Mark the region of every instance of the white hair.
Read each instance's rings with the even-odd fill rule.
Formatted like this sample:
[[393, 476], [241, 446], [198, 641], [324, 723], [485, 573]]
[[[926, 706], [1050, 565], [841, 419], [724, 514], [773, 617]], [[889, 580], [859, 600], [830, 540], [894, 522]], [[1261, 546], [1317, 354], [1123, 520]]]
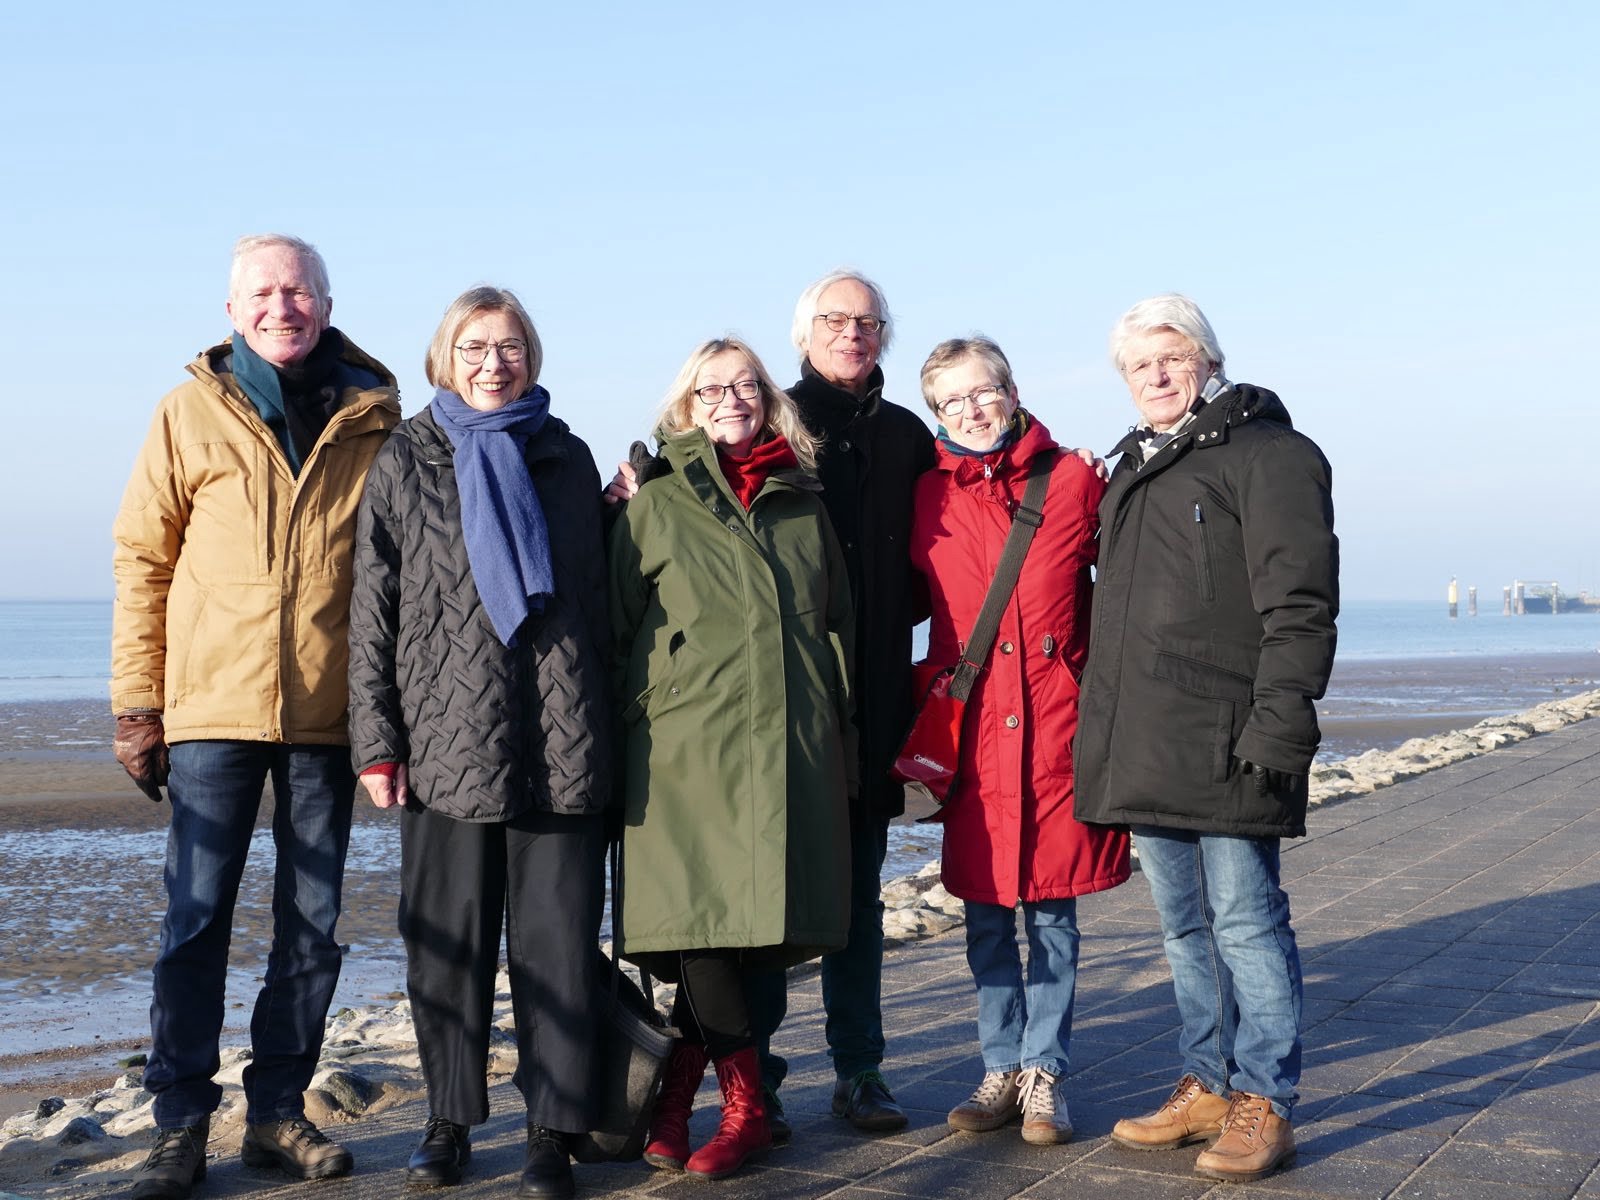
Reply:
[[879, 345], [880, 356], [888, 350], [892, 339], [893, 323], [883, 291], [877, 284], [863, 274], [851, 269], [836, 269], [815, 281], [803, 291], [797, 302], [794, 315], [791, 338], [803, 362], [807, 357], [815, 317], [819, 315], [817, 307], [821, 294], [836, 283], [853, 280], [872, 293], [876, 314], [882, 322]]
[[1124, 367], [1122, 357], [1128, 342], [1136, 337], [1163, 329], [1169, 329], [1187, 338], [1219, 374], [1223, 369], [1225, 358], [1210, 323], [1194, 301], [1178, 293], [1169, 293], [1140, 301], [1131, 307], [1114, 326], [1109, 339], [1109, 349], [1113, 364], [1120, 373]]
[[308, 273], [311, 286], [326, 317], [330, 302], [331, 293], [327, 268], [323, 258], [312, 244], [294, 236], [281, 234], [253, 234], [240, 237], [234, 245], [230, 269], [228, 294], [230, 299], [235, 295], [240, 284], [244, 260], [257, 251], [275, 247], [286, 249], [295, 254]]

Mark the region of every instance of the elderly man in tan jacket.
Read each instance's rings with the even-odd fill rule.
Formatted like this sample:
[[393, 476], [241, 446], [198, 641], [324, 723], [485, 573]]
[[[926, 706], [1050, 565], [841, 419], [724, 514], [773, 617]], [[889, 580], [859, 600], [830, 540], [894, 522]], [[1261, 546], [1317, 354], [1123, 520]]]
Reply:
[[303, 1095], [315, 1067], [342, 957], [335, 933], [354, 792], [346, 726], [347, 629], [355, 519], [367, 469], [401, 414], [393, 374], [329, 326], [331, 300], [325, 263], [313, 247], [295, 237], [260, 235], [240, 239], [234, 250], [227, 305], [235, 335], [188, 364], [192, 378], [161, 400], [115, 522], [115, 602], [111, 686], [118, 760], [152, 801], [169, 791], [171, 818], [165, 874], [168, 902], [154, 974], [152, 1047], [143, 1082], [154, 1093], [157, 1140], [131, 1192], [135, 1200], [182, 1200], [203, 1177], [210, 1118], [220, 1100], [218, 1048], [233, 909], [265, 783], [271, 779], [276, 860], [273, 945], [251, 1023], [253, 1056], [244, 1076], [248, 1122], [240, 1154], [248, 1165], [276, 1167], [303, 1179], [348, 1173], [352, 1157], [304, 1118]]

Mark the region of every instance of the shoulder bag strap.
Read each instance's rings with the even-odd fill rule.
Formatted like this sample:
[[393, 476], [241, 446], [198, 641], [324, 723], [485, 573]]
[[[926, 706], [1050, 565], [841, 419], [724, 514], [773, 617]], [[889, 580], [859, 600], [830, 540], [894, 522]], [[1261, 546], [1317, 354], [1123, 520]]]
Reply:
[[1033, 460], [1023, 498], [1012, 517], [1012, 523], [993, 579], [969, 640], [957, 665], [949, 690], [949, 696], [961, 701], [967, 700], [979, 674], [988, 658], [1002, 613], [1014, 592], [1023, 562], [1035, 531], [1042, 522], [1045, 496], [1056, 454], [1048, 451], [1039, 455]]

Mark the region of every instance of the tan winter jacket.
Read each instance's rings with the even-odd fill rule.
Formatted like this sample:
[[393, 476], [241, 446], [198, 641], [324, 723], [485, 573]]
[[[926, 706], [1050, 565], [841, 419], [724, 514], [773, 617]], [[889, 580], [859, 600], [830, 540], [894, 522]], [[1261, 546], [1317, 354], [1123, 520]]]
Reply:
[[162, 712], [168, 742], [214, 739], [347, 745], [347, 634], [356, 514], [368, 468], [400, 416], [396, 382], [390, 371], [345, 340], [343, 405], [332, 417], [295, 478], [277, 440], [232, 376], [229, 341], [200, 354], [186, 369], [195, 377], [162, 399], [126, 489], [114, 527], [116, 596], [113, 622], [111, 695], [113, 712], [148, 708]]

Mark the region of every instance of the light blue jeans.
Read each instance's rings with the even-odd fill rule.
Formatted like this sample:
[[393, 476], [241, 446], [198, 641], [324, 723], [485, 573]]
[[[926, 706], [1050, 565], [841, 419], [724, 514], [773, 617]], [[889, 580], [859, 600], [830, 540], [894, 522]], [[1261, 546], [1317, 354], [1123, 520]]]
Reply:
[[967, 960], [977, 989], [979, 1036], [986, 1073], [1039, 1067], [1060, 1078], [1067, 1070], [1079, 943], [1075, 898], [1021, 903], [1023, 922], [1030, 952], [1025, 980], [1017, 944], [1015, 910], [1007, 906], [965, 901]]
[[1287, 896], [1281, 887], [1278, 838], [1211, 835], [1182, 830], [1133, 827], [1140, 863], [1158, 910], [1182, 1025], [1180, 1040], [1183, 1068], [1220, 1096], [1231, 1089], [1266, 1097], [1280, 1117], [1290, 1119], [1301, 1072], [1302, 974]]

